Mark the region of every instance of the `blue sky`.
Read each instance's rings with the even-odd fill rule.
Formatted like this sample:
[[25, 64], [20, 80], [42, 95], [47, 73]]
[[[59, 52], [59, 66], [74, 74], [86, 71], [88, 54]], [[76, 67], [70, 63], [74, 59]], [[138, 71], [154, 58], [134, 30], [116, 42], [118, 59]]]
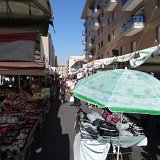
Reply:
[[85, 38], [82, 36], [83, 26], [84, 20], [80, 19], [83, 9], [83, 8], [85, 4], [85, 0], [51, 0], [51, 2], [54, 14], [54, 18], [55, 34], [54, 33], [53, 28], [50, 27], [50, 32], [52, 36], [53, 43], [55, 48], [55, 53], [58, 58], [58, 64], [66, 64], [67, 60], [68, 60], [69, 56], [79, 55], [82, 54], [83, 50], [84, 50], [84, 46], [82, 44], [82, 40]]

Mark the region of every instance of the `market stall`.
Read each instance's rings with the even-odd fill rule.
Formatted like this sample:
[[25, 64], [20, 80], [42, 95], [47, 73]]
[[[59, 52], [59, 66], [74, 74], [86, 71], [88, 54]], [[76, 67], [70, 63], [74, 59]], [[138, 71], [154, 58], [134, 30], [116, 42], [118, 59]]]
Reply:
[[[159, 92], [160, 84], [158, 80], [152, 76], [143, 72], [125, 69], [118, 69], [116, 70], [106, 71], [94, 74], [79, 81], [75, 87], [72, 91], [75, 97], [87, 102], [95, 105], [104, 110], [103, 115], [97, 115], [96, 113], [89, 115], [83, 112], [78, 113], [79, 117], [78, 122], [79, 129], [78, 134], [75, 139], [75, 151], [80, 152], [80, 160], [86, 159], [83, 157], [90, 155], [88, 158], [98, 160], [97, 157], [102, 154], [106, 153], [106, 147], [109, 148], [109, 146], [105, 143], [111, 143], [109, 144], [118, 148], [113, 152], [117, 154], [117, 160], [119, 159], [120, 151], [120, 147], [126, 148], [134, 146], [147, 146], [147, 138], [144, 133], [143, 127], [141, 125], [139, 120], [138, 123], [130, 118], [133, 116], [127, 116], [130, 114], [143, 114], [158, 115], [160, 114], [159, 105]], [[91, 142], [96, 142], [104, 146], [98, 151], [98, 146]], [[80, 144], [79, 148], [76, 149], [77, 144]], [[97, 152], [98, 156], [91, 156], [96, 154]], [[93, 147], [97, 148], [97, 150], [91, 148]], [[105, 160], [104, 156], [101, 158]], [[77, 138], [80, 137], [80, 139]]]
[[20, 160], [27, 156], [28, 156], [29, 145], [30, 145], [32, 141], [34, 136], [34, 132], [38, 126], [41, 126], [45, 116], [44, 116], [47, 111], [48, 111], [49, 107], [49, 105], [45, 99], [41, 97], [36, 98], [36, 99], [31, 97], [27, 92], [16, 93], [11, 91], [12, 90], [6, 90], [2, 91], [1, 89], [0, 116], [0, 156], [2, 160], [11, 159]]

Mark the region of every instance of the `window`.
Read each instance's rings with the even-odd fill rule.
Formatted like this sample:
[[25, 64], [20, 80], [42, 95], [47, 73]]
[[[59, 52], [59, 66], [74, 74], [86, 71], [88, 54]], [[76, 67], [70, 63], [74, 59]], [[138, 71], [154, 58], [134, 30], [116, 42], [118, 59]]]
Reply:
[[120, 55], [123, 55], [124, 53], [124, 46], [121, 46], [120, 49]]
[[135, 41], [131, 43], [131, 51], [134, 52], [137, 50], [136, 41]]
[[115, 30], [113, 30], [112, 33], [112, 39], [114, 39], [116, 37], [115, 32]]
[[160, 0], [156, 0], [156, 7], [160, 7]]
[[157, 27], [156, 30], [156, 41], [160, 43], [160, 27]]
[[100, 30], [98, 30], [98, 36], [100, 36]]
[[98, 45], [98, 49], [100, 49], [100, 42]]
[[114, 48], [116, 49], [112, 49], [112, 52], [113, 56], [117, 57], [119, 55], [118, 48]]
[[103, 58], [103, 53], [102, 55], [102, 60]]
[[102, 18], [104, 15], [104, 11], [102, 11], [101, 14]]
[[101, 41], [101, 49], [103, 46], [103, 41]]
[[109, 59], [109, 52], [107, 52], [107, 56]]
[[110, 35], [108, 35], [108, 40], [110, 43]]
[[110, 19], [108, 17], [108, 27], [110, 24]]
[[114, 22], [114, 20], [116, 16], [115, 12], [113, 12], [112, 15], [112, 19]]
[[100, 28], [101, 34], [103, 31], [103, 27]]

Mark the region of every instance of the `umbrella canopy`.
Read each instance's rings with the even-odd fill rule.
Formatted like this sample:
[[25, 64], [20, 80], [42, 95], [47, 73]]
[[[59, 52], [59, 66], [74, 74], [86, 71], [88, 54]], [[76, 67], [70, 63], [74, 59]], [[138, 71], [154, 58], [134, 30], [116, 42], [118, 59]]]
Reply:
[[160, 113], [160, 84], [159, 80], [148, 74], [143, 72], [125, 69], [120, 69], [116, 70], [113, 70], [100, 72], [83, 79], [78, 82], [76, 86], [72, 91], [75, 96], [80, 99], [96, 105], [97, 105], [102, 108], [107, 107], [113, 112], [114, 112], [137, 113], [159, 115]]

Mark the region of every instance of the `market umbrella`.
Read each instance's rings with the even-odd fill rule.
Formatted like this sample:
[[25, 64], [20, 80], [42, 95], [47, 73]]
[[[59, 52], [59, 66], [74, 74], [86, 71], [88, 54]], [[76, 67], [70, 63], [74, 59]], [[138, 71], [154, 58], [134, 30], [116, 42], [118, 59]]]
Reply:
[[123, 69], [116, 69], [118, 70], [113, 70], [100, 72], [80, 80], [72, 91], [75, 97], [76, 97], [84, 101], [97, 105], [101, 108], [107, 107], [113, 112], [137, 113], [145, 114], [160, 115], [160, 84], [159, 80], [148, 74], [143, 72], [133, 70]]

